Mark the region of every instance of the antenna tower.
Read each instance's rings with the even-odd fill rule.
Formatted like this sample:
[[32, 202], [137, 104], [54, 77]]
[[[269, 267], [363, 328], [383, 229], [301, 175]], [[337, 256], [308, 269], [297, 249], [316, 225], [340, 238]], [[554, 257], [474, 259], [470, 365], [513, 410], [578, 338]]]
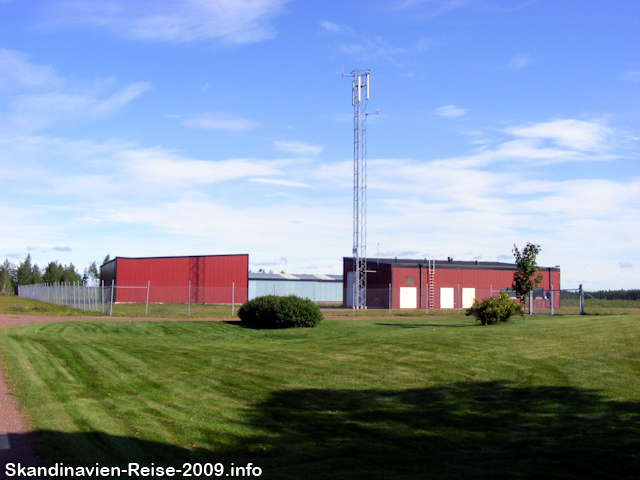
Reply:
[[366, 273], [367, 269], [366, 260], [366, 199], [367, 177], [367, 115], [366, 110], [369, 98], [369, 80], [370, 70], [355, 70], [348, 74], [342, 75], [353, 77], [352, 84], [352, 105], [354, 109], [354, 176], [353, 199], [353, 263], [354, 267], [353, 290], [353, 309], [366, 309]]

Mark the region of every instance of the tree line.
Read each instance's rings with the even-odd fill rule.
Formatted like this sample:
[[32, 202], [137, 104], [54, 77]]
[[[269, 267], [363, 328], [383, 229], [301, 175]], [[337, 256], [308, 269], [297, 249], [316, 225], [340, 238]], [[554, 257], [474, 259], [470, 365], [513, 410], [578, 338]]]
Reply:
[[[640, 289], [623, 290], [611, 290], [589, 291], [588, 293], [595, 298], [601, 300], [631, 300], [635, 301], [640, 300]], [[569, 291], [571, 292], [562, 291], [562, 298], [578, 298], [580, 294], [578, 291]]]
[[[11, 263], [7, 258], [0, 266], [0, 295], [14, 294], [18, 286], [22, 285], [62, 283], [69, 282], [78, 282], [84, 284], [95, 283], [99, 281], [100, 273], [96, 262], [93, 262], [89, 267], [85, 268], [82, 275], [77, 270], [75, 266], [71, 263], [64, 265], [56, 261], [49, 262], [43, 270], [37, 264], [33, 264], [29, 253], [25, 259], [17, 265]], [[102, 264], [104, 264], [111, 260], [108, 254]]]

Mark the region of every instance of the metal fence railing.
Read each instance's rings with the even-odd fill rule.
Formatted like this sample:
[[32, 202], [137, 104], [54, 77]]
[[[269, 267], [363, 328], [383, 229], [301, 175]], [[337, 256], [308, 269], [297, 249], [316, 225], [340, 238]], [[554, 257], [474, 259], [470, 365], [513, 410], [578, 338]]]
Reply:
[[[100, 312], [105, 313], [105, 308], [108, 308], [108, 295], [109, 287], [84, 285], [80, 282], [63, 282], [65, 283], [22, 285], [18, 287], [18, 297], [41, 301], [47, 303], [66, 306], [84, 311]], [[105, 307], [105, 301], [107, 302], [107, 306]]]
[[[172, 316], [177, 315], [190, 316], [194, 313], [200, 316], [208, 314], [202, 306], [225, 305], [230, 306], [228, 314], [234, 315], [238, 306], [247, 301], [247, 287], [236, 287], [234, 283], [227, 287], [205, 287], [191, 285], [191, 281], [185, 285], [153, 285], [149, 282], [145, 285], [110, 285], [88, 286], [76, 281], [68, 283], [23, 285], [18, 287], [18, 296], [52, 304], [63, 305], [84, 311], [97, 312], [107, 315], [123, 315], [140, 316], [144, 315], [163, 316]], [[221, 312], [214, 312], [216, 317]]]
[[[155, 317], [170, 316], [206, 316], [235, 315], [238, 306], [246, 302], [251, 292], [246, 286], [197, 286], [190, 283], [181, 285], [152, 285], [149, 281], [144, 285], [105, 285], [91, 286], [76, 282], [52, 284], [21, 285], [18, 289], [19, 297], [70, 307], [84, 311], [103, 313], [107, 315], [140, 316], [147, 315]], [[430, 292], [428, 287], [418, 288], [409, 286], [392, 289], [391, 285], [385, 286], [368, 286], [366, 293], [367, 308], [391, 310], [402, 309], [420, 309], [427, 313], [431, 310], [453, 311], [462, 314], [473, 304], [474, 299], [481, 300], [497, 296], [505, 289], [513, 299], [516, 295], [511, 289], [485, 288], [442, 287]], [[618, 314], [615, 308], [580, 288], [556, 290], [552, 289], [535, 289], [524, 302], [525, 311], [535, 315]], [[342, 293], [347, 307], [351, 308], [352, 290], [347, 288]], [[230, 307], [228, 312], [223, 308], [215, 312], [210, 308], [212, 304]], [[283, 295], [287, 292], [275, 292]]]

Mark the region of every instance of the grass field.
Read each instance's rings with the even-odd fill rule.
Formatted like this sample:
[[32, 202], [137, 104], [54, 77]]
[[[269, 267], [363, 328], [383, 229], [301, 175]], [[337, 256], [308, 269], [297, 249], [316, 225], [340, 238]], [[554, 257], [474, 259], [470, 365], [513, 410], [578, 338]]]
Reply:
[[0, 314], [16, 314], [54, 316], [89, 316], [102, 315], [101, 313], [87, 312], [75, 309], [65, 305], [56, 305], [18, 297], [14, 295], [0, 295]]
[[245, 328], [236, 322], [82, 322], [29, 325], [0, 329], [0, 357], [15, 392], [37, 432], [32, 435], [50, 462], [63, 462], [67, 465], [123, 465], [131, 461], [143, 464], [172, 465], [199, 461], [241, 466], [250, 462], [262, 468], [262, 478], [294, 479], [463, 478], [636, 478], [640, 467], [640, 314], [608, 317], [535, 317], [490, 327], [479, 326], [469, 317], [400, 318], [379, 317], [324, 320], [317, 329], [261, 330]]

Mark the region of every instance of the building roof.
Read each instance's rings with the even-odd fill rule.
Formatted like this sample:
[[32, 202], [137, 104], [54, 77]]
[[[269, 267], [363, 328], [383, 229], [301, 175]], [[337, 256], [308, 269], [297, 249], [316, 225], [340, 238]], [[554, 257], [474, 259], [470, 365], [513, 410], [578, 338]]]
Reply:
[[[367, 265], [372, 267], [376, 265], [386, 265], [396, 267], [417, 267], [422, 266], [426, 268], [432, 261], [436, 269], [473, 269], [496, 270], [516, 270], [516, 263], [494, 262], [488, 262], [475, 260], [469, 261], [458, 261], [451, 259], [443, 260], [421, 259], [401, 259], [397, 258], [367, 258]], [[538, 266], [538, 268], [545, 270], [560, 271], [559, 266], [551, 267], [546, 267]], [[344, 257], [345, 260], [351, 260], [353, 257]]]
[[305, 281], [328, 282], [342, 282], [343, 276], [341, 275], [305, 274], [287, 274], [265, 273], [257, 273], [249, 272], [249, 280], [260, 280], [264, 281], [268, 280], [273, 281]]

